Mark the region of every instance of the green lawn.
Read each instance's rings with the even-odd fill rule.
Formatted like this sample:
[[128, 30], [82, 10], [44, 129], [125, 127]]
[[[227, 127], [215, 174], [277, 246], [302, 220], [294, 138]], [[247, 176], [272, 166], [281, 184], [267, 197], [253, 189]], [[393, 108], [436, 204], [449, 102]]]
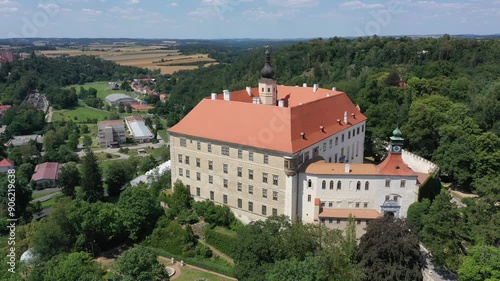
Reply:
[[205, 278], [208, 281], [224, 281], [229, 280], [231, 279], [224, 278], [208, 273], [201, 271], [185, 266], [181, 268], [181, 275], [177, 278], [174, 280], [181, 281], [192, 281], [201, 279]]
[[32, 198], [32, 200], [37, 199], [44, 196], [55, 193], [59, 192], [59, 190], [51, 190], [49, 191], [42, 191], [38, 193], [33, 193]]
[[[98, 161], [100, 161], [112, 159], [119, 158], [119, 155], [114, 154], [110, 153], [106, 153], [100, 152], [102, 153], [97, 153], [95, 154], [97, 158]], [[111, 158], [108, 158], [107, 156], [108, 154], [111, 155]]]
[[135, 98], [140, 96], [134, 92], [128, 92], [121, 90], [111, 90], [109, 87], [108, 82], [95, 82], [93, 83], [89, 83], [82, 85], [73, 85], [68, 87], [74, 87], [77, 89], [77, 93], [79, 93], [80, 86], [82, 86], [86, 89], [88, 89], [91, 87], [97, 90], [97, 97], [103, 99], [109, 95], [116, 93], [122, 93]]
[[94, 109], [85, 107], [78, 107], [68, 110], [61, 110], [53, 112], [53, 121], [57, 121], [64, 120], [68, 121], [71, 120], [76, 123], [85, 122], [89, 119], [96, 119], [99, 121], [105, 120], [109, 117], [109, 113], [107, 112]]
[[215, 229], [214, 230], [220, 233], [235, 237], [236, 237], [237, 233], [234, 231], [221, 227], [215, 227]]

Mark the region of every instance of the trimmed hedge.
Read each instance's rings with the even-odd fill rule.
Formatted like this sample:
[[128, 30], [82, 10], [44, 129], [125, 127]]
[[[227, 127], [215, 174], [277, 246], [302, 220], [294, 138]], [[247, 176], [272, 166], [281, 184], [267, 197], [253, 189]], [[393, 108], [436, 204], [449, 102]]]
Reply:
[[206, 227], [205, 230], [205, 241], [209, 244], [228, 256], [233, 257], [234, 255], [234, 250], [236, 243], [236, 235], [232, 235], [228, 234], [228, 230], [225, 229], [219, 230], [219, 227], [214, 228]]

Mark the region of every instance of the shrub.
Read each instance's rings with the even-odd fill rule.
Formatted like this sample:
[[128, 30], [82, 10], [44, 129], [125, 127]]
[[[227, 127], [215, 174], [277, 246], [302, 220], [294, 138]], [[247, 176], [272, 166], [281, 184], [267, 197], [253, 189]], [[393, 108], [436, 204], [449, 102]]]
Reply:
[[236, 235], [229, 235], [230, 231], [223, 228], [216, 227], [214, 230], [209, 227], [205, 227], [205, 241], [225, 254], [233, 258], [234, 253], [233, 251], [235, 247], [236, 239]]
[[[144, 242], [145, 245], [148, 246], [161, 249], [166, 251], [175, 255], [181, 255], [183, 251], [184, 243], [184, 236], [186, 235], [186, 231], [176, 222], [170, 221], [166, 227], [155, 228], [153, 232]], [[161, 219], [160, 225], [165, 223], [165, 219]]]
[[203, 258], [211, 258], [213, 254], [212, 250], [208, 247], [200, 243], [199, 243], [195, 249], [195, 254]]

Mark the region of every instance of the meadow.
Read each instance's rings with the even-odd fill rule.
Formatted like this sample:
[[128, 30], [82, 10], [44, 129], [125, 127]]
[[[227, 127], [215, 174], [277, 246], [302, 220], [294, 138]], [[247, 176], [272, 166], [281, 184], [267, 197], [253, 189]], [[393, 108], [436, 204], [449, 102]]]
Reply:
[[53, 114], [52, 121], [60, 121], [64, 120], [67, 121], [71, 120], [77, 123], [83, 122], [87, 122], [87, 120], [91, 120], [96, 119], [100, 121], [107, 119], [110, 113], [92, 108], [80, 106], [72, 109], [55, 111]]

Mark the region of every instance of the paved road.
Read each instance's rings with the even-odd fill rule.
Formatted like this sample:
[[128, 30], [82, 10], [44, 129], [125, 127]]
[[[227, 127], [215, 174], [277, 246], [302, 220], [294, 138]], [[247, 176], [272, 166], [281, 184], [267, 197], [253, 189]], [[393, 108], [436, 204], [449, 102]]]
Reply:
[[46, 195], [36, 199], [34, 199], [29, 203], [38, 202], [36, 201], [44, 202], [49, 200], [53, 197], [61, 193], [59, 190], [58, 192]]

